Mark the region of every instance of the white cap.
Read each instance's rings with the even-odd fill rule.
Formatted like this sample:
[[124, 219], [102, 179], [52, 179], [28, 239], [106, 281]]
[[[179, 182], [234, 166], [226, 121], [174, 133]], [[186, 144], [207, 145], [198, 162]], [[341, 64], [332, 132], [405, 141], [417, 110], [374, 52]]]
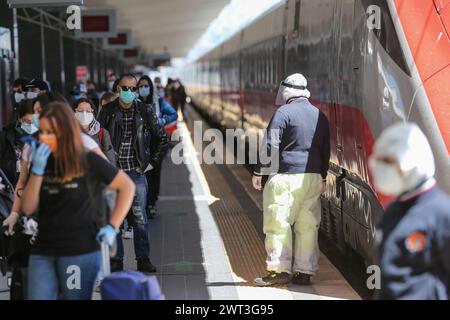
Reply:
[[280, 86], [276, 100], [276, 105], [279, 106], [286, 104], [291, 98], [305, 97], [309, 99], [310, 97], [310, 92], [306, 89], [307, 85], [307, 80], [301, 73], [297, 73], [290, 76], [280, 84]]
[[393, 124], [385, 130], [377, 140], [374, 150], [373, 157], [388, 157], [396, 160], [403, 175], [403, 191], [407, 191], [412, 189], [425, 180], [434, 177], [435, 173], [435, 164], [432, 150], [426, 137], [419, 127], [413, 123], [402, 123]]

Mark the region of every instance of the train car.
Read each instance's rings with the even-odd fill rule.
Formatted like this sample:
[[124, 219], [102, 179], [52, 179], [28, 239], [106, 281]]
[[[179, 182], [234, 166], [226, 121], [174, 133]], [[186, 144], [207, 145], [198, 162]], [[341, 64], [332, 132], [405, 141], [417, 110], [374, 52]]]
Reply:
[[194, 104], [222, 128], [240, 128], [259, 131], [266, 128], [275, 109], [274, 101], [279, 84], [287, 75], [299, 72], [307, 77], [312, 103], [323, 111], [331, 123], [332, 153], [326, 193], [322, 200], [322, 218], [321, 231], [344, 251], [358, 253], [369, 265], [375, 261], [374, 248], [375, 228], [389, 200], [375, 190], [368, 168], [368, 162], [375, 140], [388, 125], [400, 121], [412, 121], [417, 123], [426, 134], [432, 146], [437, 165], [437, 177], [439, 185], [450, 194], [450, 0], [288, 0], [241, 31], [235, 36], [188, 67], [185, 78], [188, 92]]

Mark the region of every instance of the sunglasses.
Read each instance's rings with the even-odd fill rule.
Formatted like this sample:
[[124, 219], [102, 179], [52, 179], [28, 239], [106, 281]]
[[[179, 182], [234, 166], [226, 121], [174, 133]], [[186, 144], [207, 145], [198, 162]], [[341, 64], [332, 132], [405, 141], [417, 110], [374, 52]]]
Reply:
[[140, 85], [139, 88], [149, 88], [149, 85]]
[[137, 88], [135, 87], [124, 86], [120, 86], [121, 90], [126, 91], [136, 92]]

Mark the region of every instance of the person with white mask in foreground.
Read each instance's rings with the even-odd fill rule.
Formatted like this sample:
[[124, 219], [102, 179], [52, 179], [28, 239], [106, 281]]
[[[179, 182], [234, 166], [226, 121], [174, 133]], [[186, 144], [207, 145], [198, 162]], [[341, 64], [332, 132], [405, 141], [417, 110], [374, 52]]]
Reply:
[[450, 198], [437, 185], [435, 178], [435, 163], [431, 148], [426, 137], [415, 123], [397, 123], [386, 129], [377, 140], [373, 154], [370, 158], [370, 167], [375, 188], [379, 193], [397, 198], [388, 207], [377, 230], [378, 257], [381, 270], [381, 288], [375, 297], [382, 300], [401, 299], [427, 300], [450, 299]]

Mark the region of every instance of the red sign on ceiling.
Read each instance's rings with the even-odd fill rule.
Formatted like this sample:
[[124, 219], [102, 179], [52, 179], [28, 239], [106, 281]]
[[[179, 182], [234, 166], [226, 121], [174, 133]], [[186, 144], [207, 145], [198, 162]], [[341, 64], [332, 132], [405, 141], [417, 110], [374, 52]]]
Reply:
[[124, 57], [127, 58], [133, 58], [138, 56], [138, 50], [136, 49], [125, 49], [124, 52]]
[[108, 44], [111, 45], [126, 45], [128, 40], [127, 37], [127, 33], [118, 33], [118, 36], [113, 38], [108, 38]]
[[110, 20], [109, 22], [110, 17], [107, 15], [103, 16], [83, 16], [82, 19], [82, 31], [85, 32], [109, 32], [110, 30]]

